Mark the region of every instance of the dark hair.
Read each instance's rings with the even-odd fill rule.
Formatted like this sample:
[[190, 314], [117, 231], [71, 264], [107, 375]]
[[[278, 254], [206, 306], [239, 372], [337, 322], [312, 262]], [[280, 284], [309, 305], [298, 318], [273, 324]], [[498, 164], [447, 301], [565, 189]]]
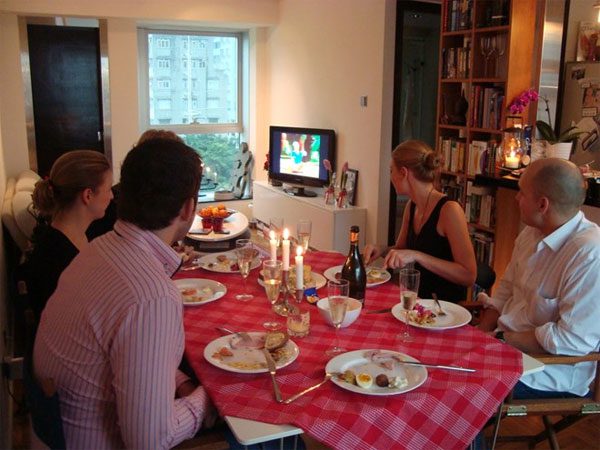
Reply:
[[179, 213], [184, 203], [191, 198], [197, 199], [202, 174], [201, 159], [197, 152], [183, 143], [169, 139], [152, 139], [135, 146], [127, 155], [122, 166], [121, 173], [120, 194], [118, 204], [118, 218], [134, 224], [143, 229], [150, 230], [155, 230], [167, 227]]
[[405, 167], [412, 171], [414, 175], [419, 181], [430, 182], [434, 181], [436, 173], [442, 162], [441, 156], [433, 150], [424, 142], [417, 140], [408, 140], [398, 145], [394, 150], [392, 154], [393, 163], [398, 168]]
[[139, 145], [149, 140], [154, 139], [167, 139], [174, 140], [181, 143], [185, 143], [183, 139], [171, 130], [157, 129], [148, 129], [141, 134], [136, 144]]
[[38, 181], [35, 186], [32, 196], [33, 203], [41, 216], [46, 218], [50, 218], [73, 204], [79, 193], [89, 188], [95, 191], [104, 181], [106, 173], [110, 170], [110, 164], [102, 153], [91, 150], [77, 150], [67, 152], [58, 158], [53, 164], [49, 176], [45, 179]]

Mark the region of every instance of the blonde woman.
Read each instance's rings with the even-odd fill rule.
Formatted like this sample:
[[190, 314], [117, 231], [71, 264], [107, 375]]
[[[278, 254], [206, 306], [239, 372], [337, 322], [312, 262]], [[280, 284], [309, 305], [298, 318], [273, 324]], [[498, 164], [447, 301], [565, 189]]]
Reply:
[[441, 299], [455, 302], [466, 299], [466, 287], [474, 283], [476, 276], [476, 260], [469, 236], [464, 212], [458, 203], [450, 200], [442, 193], [435, 189], [434, 180], [442, 159], [425, 142], [410, 140], [402, 143], [393, 151], [391, 166], [391, 181], [397, 193], [408, 196], [410, 200], [405, 209], [399, 235], [394, 246], [385, 249], [367, 245], [364, 250], [365, 264], [380, 256], [385, 256], [384, 262], [385, 268], [400, 268], [412, 263], [421, 273], [419, 296], [423, 298], [431, 298], [432, 291]]
[[48, 177], [36, 184], [32, 197], [33, 203], [39, 212], [40, 222], [34, 231], [32, 241], [33, 247], [25, 262], [25, 277], [32, 306], [38, 319], [48, 299], [55, 290], [59, 276], [72, 260], [88, 243], [86, 231], [91, 222], [104, 216], [106, 208], [113, 197], [111, 189], [113, 177], [111, 167], [105, 156], [99, 152], [88, 150], [69, 151], [57, 159], [53, 165]]

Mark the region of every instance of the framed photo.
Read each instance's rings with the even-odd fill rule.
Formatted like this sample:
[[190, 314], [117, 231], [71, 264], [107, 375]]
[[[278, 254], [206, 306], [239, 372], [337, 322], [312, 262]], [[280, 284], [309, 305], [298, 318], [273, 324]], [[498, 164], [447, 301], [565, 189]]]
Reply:
[[346, 187], [348, 195], [348, 203], [353, 206], [355, 205], [356, 201], [356, 193], [358, 177], [358, 170], [352, 169], [347, 169], [347, 176]]

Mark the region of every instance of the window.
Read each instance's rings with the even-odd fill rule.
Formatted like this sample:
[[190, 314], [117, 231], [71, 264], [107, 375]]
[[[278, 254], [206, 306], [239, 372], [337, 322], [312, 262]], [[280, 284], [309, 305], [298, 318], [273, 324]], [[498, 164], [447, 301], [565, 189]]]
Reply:
[[[213, 200], [210, 191], [232, 189], [232, 172], [238, 161], [240, 154], [241, 135], [243, 131], [242, 116], [242, 35], [237, 33], [196, 32], [165, 30], [140, 30], [142, 68], [146, 68], [143, 74], [146, 79], [141, 90], [142, 112], [146, 128], [159, 127], [173, 131], [182, 137], [186, 143], [197, 150], [202, 157], [205, 167], [211, 167], [211, 177], [202, 183], [201, 191], [210, 195], [200, 197], [200, 202], [204, 199]], [[157, 49], [171, 48], [172, 59], [162, 53], [155, 65], [155, 69], [170, 69], [170, 72], [151, 70], [150, 55], [155, 55]], [[215, 170], [218, 175], [217, 184], [213, 178]], [[163, 89], [171, 89], [167, 94]]]

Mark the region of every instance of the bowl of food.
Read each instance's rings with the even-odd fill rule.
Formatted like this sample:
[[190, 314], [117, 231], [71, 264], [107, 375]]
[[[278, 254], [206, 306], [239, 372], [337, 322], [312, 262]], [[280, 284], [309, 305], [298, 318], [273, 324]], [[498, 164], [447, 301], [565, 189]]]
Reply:
[[[341, 329], [347, 327], [353, 323], [357, 320], [360, 314], [362, 307], [362, 303], [356, 299], [348, 297], [347, 299], [348, 305], [345, 317], [341, 325]], [[327, 296], [318, 301], [317, 304], [319, 311], [325, 320], [328, 324], [333, 326], [329, 310], [329, 301]]]

